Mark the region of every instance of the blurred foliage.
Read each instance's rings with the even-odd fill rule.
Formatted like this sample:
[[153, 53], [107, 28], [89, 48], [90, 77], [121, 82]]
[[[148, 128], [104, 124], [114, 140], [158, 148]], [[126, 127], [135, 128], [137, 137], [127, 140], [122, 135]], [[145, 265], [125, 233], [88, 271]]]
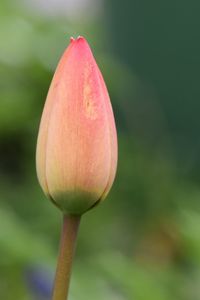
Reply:
[[67, 45], [71, 35], [85, 35], [89, 41], [106, 80], [113, 104], [119, 135], [119, 166], [116, 180], [108, 199], [96, 209], [87, 213], [82, 219], [70, 293], [70, 300], [86, 299], [145, 300], [198, 300], [200, 292], [200, 241], [199, 136], [199, 96], [198, 71], [200, 64], [198, 31], [200, 20], [198, 15], [200, 4], [196, 1], [169, 1], [165, 3], [156, 1], [124, 1], [122, 5], [120, 1], [88, 1], [73, 0], [65, 4], [61, 1], [22, 1], [1, 0], [0, 7], [0, 172], [0, 299], [42, 300], [49, 299], [55, 267], [61, 221], [61, 213], [46, 200], [37, 182], [35, 171], [35, 148], [40, 117], [49, 85], [55, 68], [61, 54]]

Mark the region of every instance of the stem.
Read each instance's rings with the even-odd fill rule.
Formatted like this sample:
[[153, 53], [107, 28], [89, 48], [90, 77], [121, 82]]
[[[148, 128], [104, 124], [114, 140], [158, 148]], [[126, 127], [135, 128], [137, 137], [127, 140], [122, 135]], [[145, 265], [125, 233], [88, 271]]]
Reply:
[[74, 252], [75, 250], [77, 234], [81, 216], [64, 215], [63, 221], [63, 225], [61, 237], [59, 254], [58, 258], [57, 267], [55, 278], [54, 285], [52, 300], [67, 300], [67, 298], [69, 287], [71, 271]]

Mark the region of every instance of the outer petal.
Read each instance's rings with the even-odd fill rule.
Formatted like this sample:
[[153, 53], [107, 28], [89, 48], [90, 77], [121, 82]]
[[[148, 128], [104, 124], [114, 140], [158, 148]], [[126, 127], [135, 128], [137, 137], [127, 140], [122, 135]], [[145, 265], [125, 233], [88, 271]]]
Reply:
[[99, 71], [89, 47], [83, 38], [73, 41], [68, 58], [64, 64], [57, 89], [57, 93], [52, 93], [54, 96], [54, 104], [51, 115], [49, 126], [47, 147], [46, 170], [49, 193], [61, 208], [72, 213], [78, 213], [83, 210], [86, 210], [101, 198], [103, 192], [107, 187], [110, 175], [111, 159], [110, 128], [108, 122], [107, 110], [101, 84], [99, 80]]
[[109, 127], [110, 139], [111, 158], [110, 167], [110, 176], [109, 176], [107, 185], [102, 195], [102, 199], [100, 200], [104, 200], [109, 192], [112, 186], [113, 182], [115, 178], [117, 166], [118, 156], [118, 152], [117, 135], [114, 117], [112, 108], [109, 96], [104, 80], [100, 71], [99, 72], [99, 77], [102, 90], [103, 95], [104, 93], [104, 98], [107, 114]]
[[36, 154], [36, 169], [39, 182], [45, 194], [49, 194], [47, 181], [46, 176], [46, 154], [47, 140], [49, 127], [49, 123], [52, 110], [54, 103], [54, 94], [60, 78], [60, 74], [62, 73], [63, 65], [63, 61], [67, 61], [68, 55], [70, 51], [71, 45], [72, 44], [67, 48], [60, 61], [57, 68], [57, 72], [55, 73], [51, 84], [50, 87], [47, 98], [44, 108], [40, 125], [37, 143]]

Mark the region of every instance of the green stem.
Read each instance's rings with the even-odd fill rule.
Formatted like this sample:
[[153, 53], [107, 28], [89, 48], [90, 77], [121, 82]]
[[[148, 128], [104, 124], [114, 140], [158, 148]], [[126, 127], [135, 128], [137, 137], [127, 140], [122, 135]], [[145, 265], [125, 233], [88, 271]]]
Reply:
[[58, 259], [57, 268], [55, 277], [53, 293], [52, 300], [66, 300], [67, 298], [69, 287], [71, 270], [72, 266], [73, 257], [75, 249], [76, 243], [77, 234], [81, 216], [64, 215], [63, 221], [63, 225], [61, 237], [59, 254]]

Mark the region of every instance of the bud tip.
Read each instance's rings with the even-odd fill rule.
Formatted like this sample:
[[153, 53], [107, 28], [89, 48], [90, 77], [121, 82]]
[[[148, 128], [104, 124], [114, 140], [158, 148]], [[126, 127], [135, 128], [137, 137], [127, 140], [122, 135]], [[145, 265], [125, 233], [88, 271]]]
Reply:
[[81, 36], [76, 37], [78, 38], [70, 37], [70, 41], [71, 43], [77, 41], [85, 39]]

